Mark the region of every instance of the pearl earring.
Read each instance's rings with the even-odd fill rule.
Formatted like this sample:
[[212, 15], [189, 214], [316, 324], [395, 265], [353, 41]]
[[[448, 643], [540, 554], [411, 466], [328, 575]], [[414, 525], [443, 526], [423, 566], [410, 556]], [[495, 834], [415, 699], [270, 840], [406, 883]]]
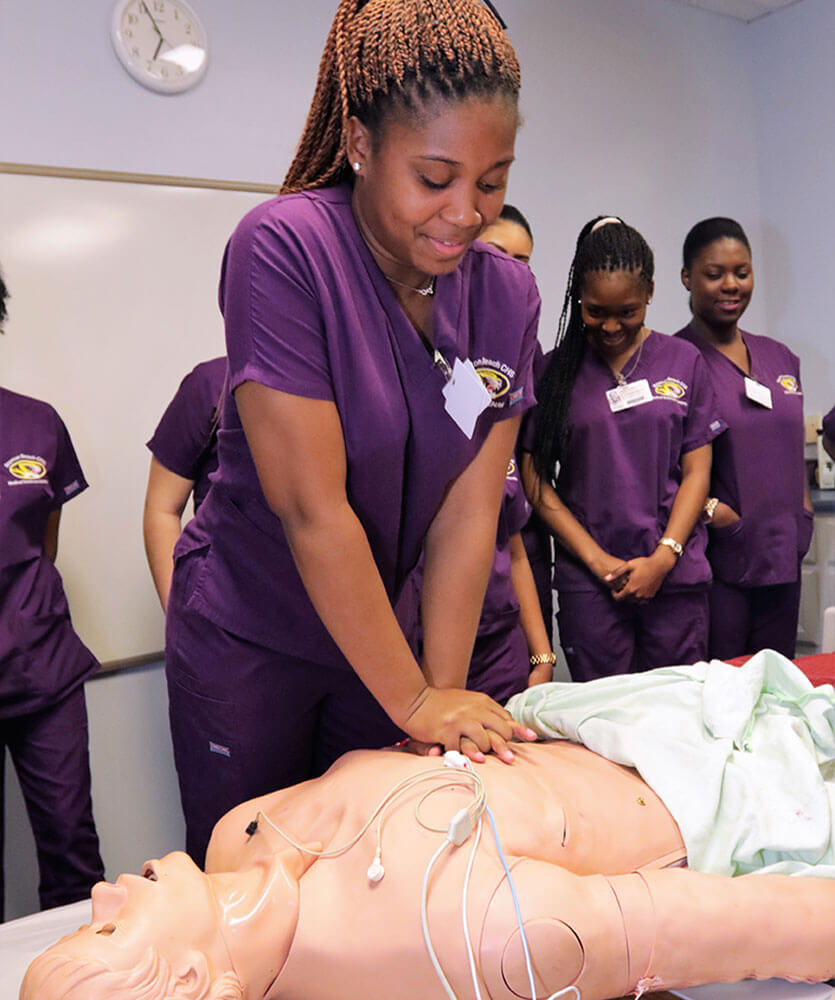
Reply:
[[361, 169], [361, 165], [359, 161], [355, 161], [353, 165], [354, 171], [357, 173], [359, 173]]

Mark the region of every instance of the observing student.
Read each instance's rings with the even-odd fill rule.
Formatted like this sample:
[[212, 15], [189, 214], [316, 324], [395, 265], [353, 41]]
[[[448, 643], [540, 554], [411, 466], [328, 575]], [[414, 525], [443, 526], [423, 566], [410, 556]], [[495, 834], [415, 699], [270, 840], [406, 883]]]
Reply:
[[[540, 305], [530, 270], [474, 241], [499, 214], [514, 153], [520, 73], [515, 53], [492, 12], [475, 0], [341, 0], [331, 27], [308, 120], [279, 197], [257, 208], [241, 221], [226, 250], [219, 293], [226, 326], [229, 379], [218, 436], [219, 467], [206, 500], [177, 543], [167, 618], [166, 659], [172, 732], [190, 853], [200, 862], [215, 819], [238, 801], [318, 774], [347, 749], [388, 744], [404, 734], [421, 743], [459, 749], [476, 761], [491, 751], [510, 762], [512, 735], [533, 736], [487, 695], [463, 689], [495, 543], [498, 509], [521, 414], [533, 403], [531, 364]], [[426, 552], [422, 601], [424, 660], [419, 665], [392, 608], [422, 549]]]
[[697, 222], [684, 240], [682, 282], [690, 294], [691, 322], [675, 336], [697, 346], [708, 367], [718, 398], [720, 415], [729, 428], [715, 444], [709, 497], [704, 510], [709, 523], [708, 555], [715, 579], [710, 594], [710, 656], [725, 659], [770, 647], [791, 658], [795, 651], [801, 583], [800, 565], [812, 539], [813, 515], [805, 468], [803, 400], [798, 359], [783, 343], [739, 329], [739, 322], [751, 299], [754, 281], [750, 244], [742, 227], [733, 219], [717, 217]]
[[226, 373], [226, 357], [220, 357], [200, 363], [186, 375], [168, 406], [147, 446], [152, 453], [143, 514], [143, 533], [147, 557], [161, 605], [166, 611], [173, 570], [173, 550], [182, 530], [182, 518], [189, 497], [193, 496], [193, 507], [196, 512], [208, 492], [211, 474], [217, 469], [217, 429]]
[[560, 638], [573, 680], [582, 680], [702, 659], [707, 647], [707, 591], [711, 575], [705, 554], [705, 528], [700, 519], [709, 483], [712, 441], [722, 430], [705, 363], [690, 345], [646, 328], [645, 315], [653, 293], [654, 259], [648, 244], [636, 230], [614, 217], [597, 217], [581, 229], [570, 271], [556, 345], [537, 389], [538, 407], [525, 435], [524, 475], [529, 498], [557, 540], [554, 577], [559, 596]]
[[[3, 780], [6, 749], [15, 768], [34, 835], [39, 871], [39, 899], [42, 910], [83, 899], [104, 875], [93, 816], [84, 682], [100, 665], [74, 631], [60, 575], [55, 566], [62, 505], [88, 488], [66, 427], [51, 405], [0, 386], [0, 679], [0, 921], [3, 915]], [[0, 327], [6, 317], [7, 288], [0, 275]]]

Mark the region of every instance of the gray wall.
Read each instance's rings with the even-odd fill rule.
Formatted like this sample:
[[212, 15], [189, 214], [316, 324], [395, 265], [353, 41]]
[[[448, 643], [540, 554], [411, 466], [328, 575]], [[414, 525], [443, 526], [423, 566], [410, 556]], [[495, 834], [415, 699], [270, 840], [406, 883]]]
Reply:
[[[545, 298], [541, 341], [551, 343], [575, 233], [590, 214], [618, 212], [643, 231], [657, 252], [657, 295], [649, 318], [654, 327], [672, 332], [688, 318], [678, 278], [680, 244], [687, 227], [706, 214], [733, 214], [744, 222], [753, 241], [760, 287], [746, 320], [751, 328], [783, 337], [805, 360], [807, 411], [827, 409], [832, 401], [832, 353], [825, 306], [831, 298], [832, 204], [828, 181], [833, 174], [831, 41], [835, 20], [831, 0], [805, 0], [750, 26], [666, 0], [502, 0], [501, 6], [523, 64], [523, 125], [509, 195], [530, 216], [537, 237], [533, 264]], [[212, 64], [197, 90], [175, 98], [140, 89], [119, 67], [108, 40], [111, 1], [0, 0], [0, 92], [4, 93], [0, 160], [279, 183], [306, 114], [319, 57], [336, 0], [195, 0], [211, 34]], [[166, 719], [159, 670], [104, 678], [89, 685], [96, 806], [109, 871], [135, 867], [148, 855], [182, 843], [166, 741]], [[37, 879], [16, 852], [8, 874], [31, 886]], [[128, 720], [136, 733], [129, 741], [108, 729], [112, 719]], [[136, 789], [144, 789], [143, 805], [124, 823]], [[12, 808], [7, 825], [26, 825]]]

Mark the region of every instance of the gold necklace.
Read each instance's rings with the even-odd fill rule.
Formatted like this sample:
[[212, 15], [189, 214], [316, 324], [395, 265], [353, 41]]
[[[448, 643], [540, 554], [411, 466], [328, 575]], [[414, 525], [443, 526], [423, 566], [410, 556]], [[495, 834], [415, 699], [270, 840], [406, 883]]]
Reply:
[[628, 372], [624, 373], [623, 370], [614, 373], [616, 381], [618, 386], [624, 386], [628, 384], [628, 377], [633, 374], [639, 362], [645, 341], [648, 337], [644, 337], [641, 341], [638, 350], [635, 355], [634, 360]]
[[436, 276], [431, 276], [428, 285], [424, 287], [415, 287], [404, 283], [385, 274], [386, 279], [391, 283], [398, 285], [418, 294], [425, 297], [429, 297], [434, 296], [436, 284]]

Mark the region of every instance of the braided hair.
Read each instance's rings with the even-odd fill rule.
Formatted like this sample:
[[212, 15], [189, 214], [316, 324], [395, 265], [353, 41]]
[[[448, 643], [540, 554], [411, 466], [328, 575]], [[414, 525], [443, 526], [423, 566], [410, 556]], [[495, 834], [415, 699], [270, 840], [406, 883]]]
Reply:
[[[615, 217], [598, 216], [587, 223], [580, 232], [568, 277], [555, 347], [545, 372], [537, 387], [537, 419], [533, 453], [534, 467], [541, 481], [556, 486], [557, 464], [565, 460], [569, 449], [569, 432], [568, 417], [574, 383], [587, 345], [585, 326], [582, 319], [581, 297], [585, 280], [590, 273], [624, 271], [636, 272], [646, 287], [651, 289], [654, 273], [654, 260], [652, 251], [640, 233]], [[611, 220], [599, 226], [601, 220]]]
[[295, 157], [280, 189], [281, 194], [336, 185], [351, 176], [345, 152], [345, 131], [348, 118], [355, 115], [372, 133], [372, 139], [378, 143], [383, 122], [391, 114], [418, 113], [428, 100], [437, 97], [462, 99], [473, 96], [490, 97], [501, 93], [516, 102], [520, 86], [520, 70], [516, 55], [494, 14], [477, 0], [340, 0], [320, 63], [316, 89]]
[[712, 217], [701, 221], [694, 225], [686, 236], [683, 247], [683, 265], [685, 269], [690, 270], [695, 259], [704, 248], [718, 240], [726, 238], [737, 240], [741, 243], [751, 252], [750, 243], [742, 227], [736, 220], [725, 217]]

